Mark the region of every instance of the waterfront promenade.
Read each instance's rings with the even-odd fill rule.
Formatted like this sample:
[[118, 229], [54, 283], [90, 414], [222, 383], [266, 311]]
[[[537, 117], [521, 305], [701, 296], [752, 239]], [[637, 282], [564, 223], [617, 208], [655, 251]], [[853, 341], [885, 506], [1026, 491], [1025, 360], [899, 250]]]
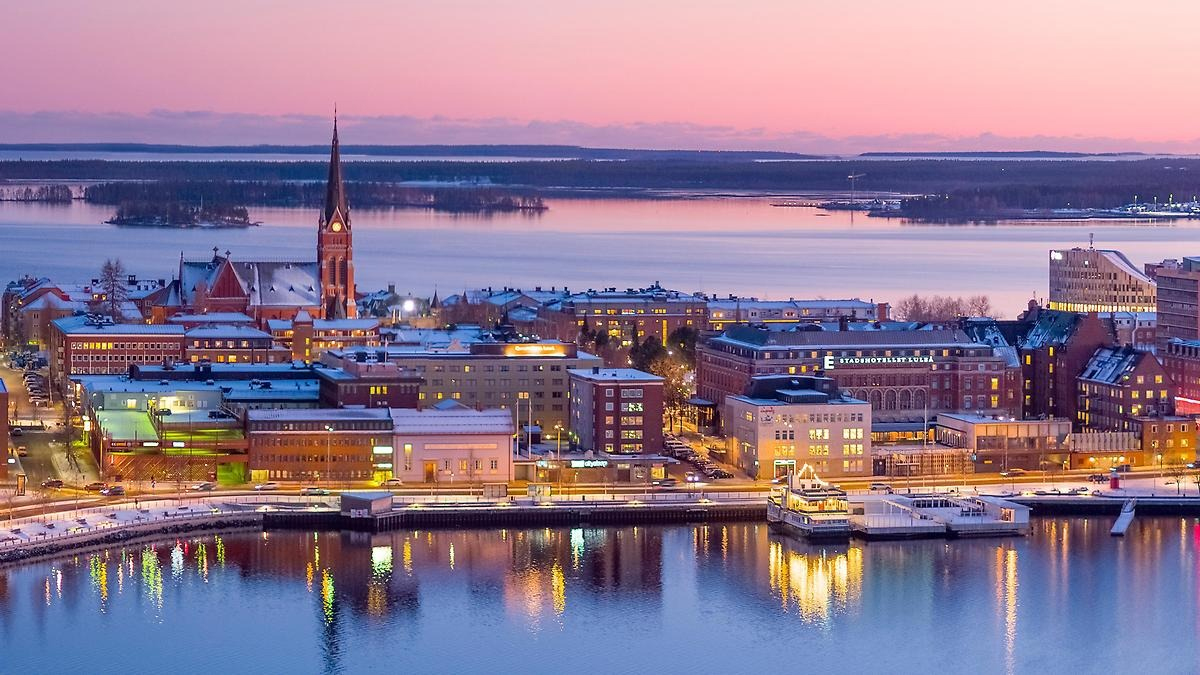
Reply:
[[[536, 498], [525, 496], [498, 499], [472, 495], [445, 493], [393, 495], [391, 510], [372, 519], [356, 521], [340, 514], [340, 495], [304, 496], [276, 493], [191, 495], [181, 498], [166, 496], [116, 500], [71, 507], [70, 502], [55, 502], [56, 512], [16, 514], [0, 522], [0, 563], [93, 546], [192, 531], [239, 528], [392, 529], [403, 527], [487, 527], [521, 525], [616, 524], [646, 522], [704, 522], [712, 520], [761, 520], [765, 514], [766, 492], [760, 491], [659, 491], [633, 494], [583, 493]], [[1137, 496], [1140, 511], [1163, 514], [1200, 514], [1200, 494], [1163, 484], [1163, 479], [1136, 478], [1118, 490], [1088, 485], [1099, 493], [1067, 494], [1070, 488], [1086, 486], [1082, 482], [1022, 483], [1015, 491], [1006, 485], [978, 486], [967, 488], [897, 489], [897, 495], [946, 493], [1003, 497], [1031, 507], [1035, 516], [1073, 513], [1115, 516], [1126, 499]], [[852, 503], [886, 500], [889, 495], [865, 490], [849, 490]]]

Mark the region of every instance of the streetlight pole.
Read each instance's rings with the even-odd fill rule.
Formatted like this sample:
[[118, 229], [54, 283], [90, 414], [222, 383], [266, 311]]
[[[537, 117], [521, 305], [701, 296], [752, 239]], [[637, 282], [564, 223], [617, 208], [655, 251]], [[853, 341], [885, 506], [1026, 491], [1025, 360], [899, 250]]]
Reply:
[[326, 470], [325, 480], [327, 487], [332, 485], [330, 473], [331, 471], [331, 448], [332, 434], [334, 430], [333, 425], [326, 425], [325, 429], [327, 433]]

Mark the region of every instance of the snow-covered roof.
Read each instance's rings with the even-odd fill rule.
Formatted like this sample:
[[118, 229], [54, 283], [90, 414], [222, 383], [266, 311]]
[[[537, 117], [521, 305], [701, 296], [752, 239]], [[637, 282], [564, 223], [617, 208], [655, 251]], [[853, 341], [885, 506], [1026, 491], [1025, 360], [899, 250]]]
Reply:
[[497, 434], [512, 435], [515, 428], [511, 411], [500, 409], [491, 409], [477, 410], [463, 406], [441, 409], [391, 409], [394, 433], [398, 435]]
[[592, 369], [569, 369], [568, 373], [573, 377], [596, 382], [611, 382], [615, 381], [636, 382], [661, 382], [663, 378], [640, 370], [629, 368], [599, 368], [598, 370]]

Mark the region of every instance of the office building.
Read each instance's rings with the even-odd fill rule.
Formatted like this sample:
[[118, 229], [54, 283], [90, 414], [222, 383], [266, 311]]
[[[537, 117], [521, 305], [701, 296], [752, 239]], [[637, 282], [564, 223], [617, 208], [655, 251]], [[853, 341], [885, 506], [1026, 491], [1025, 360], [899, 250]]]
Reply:
[[612, 454], [658, 454], [663, 449], [663, 379], [650, 373], [628, 368], [602, 368], [597, 366], [589, 369], [575, 369], [568, 371], [570, 386], [570, 427], [572, 438], [581, 450]]
[[1053, 249], [1049, 255], [1049, 309], [1073, 312], [1156, 312], [1156, 282], [1118, 251], [1090, 248]]
[[766, 479], [793, 473], [807, 464], [820, 476], [869, 476], [872, 470], [871, 453], [872, 408], [868, 402], [848, 396], [839, 389], [835, 380], [829, 377], [771, 375], [753, 377], [743, 394], [727, 395], [724, 400], [727, 453], [730, 462], [754, 479]]

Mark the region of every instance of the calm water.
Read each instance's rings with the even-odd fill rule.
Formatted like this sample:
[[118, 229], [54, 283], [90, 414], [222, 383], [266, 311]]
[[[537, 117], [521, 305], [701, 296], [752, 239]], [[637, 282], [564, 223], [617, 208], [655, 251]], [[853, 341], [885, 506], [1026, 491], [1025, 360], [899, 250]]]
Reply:
[[775, 535], [756, 524], [600, 529], [399, 532], [384, 534], [278, 532], [199, 537], [0, 569], [0, 672], [128, 672], [131, 663], [144, 672], [673, 672], [897, 672], [901, 669], [940, 672], [1194, 673], [1200, 660], [1200, 520], [1140, 519], [1125, 540], [1108, 536], [1109, 519], [1040, 520], [1029, 539], [873, 543], [818, 547]]
[[[977, 226], [923, 226], [805, 208], [777, 208], [764, 198], [727, 198], [652, 200], [549, 198], [550, 210], [542, 214], [454, 215], [414, 210], [359, 210], [354, 213], [356, 272], [360, 287], [373, 290], [396, 282], [399, 291], [430, 294], [436, 287], [443, 295], [479, 286], [567, 286], [573, 289], [642, 286], [654, 281], [683, 290], [777, 298], [856, 296], [891, 301], [906, 293], [989, 294], [1001, 315], [1014, 316], [1031, 296], [1046, 296], [1048, 248], [1087, 244], [1088, 232], [1095, 232], [1097, 245], [1124, 250], [1135, 263], [1200, 253], [1200, 224], [1054, 223]], [[252, 217], [266, 225], [242, 230], [204, 231], [122, 229], [102, 224], [112, 210], [80, 203], [58, 206], [0, 202], [0, 280], [28, 273], [85, 281], [96, 275], [104, 257], [121, 257], [131, 271], [150, 278], [173, 276], [181, 249], [190, 257], [210, 256], [212, 247], [232, 251], [234, 258], [314, 258], [316, 210], [306, 209], [252, 209]]]

